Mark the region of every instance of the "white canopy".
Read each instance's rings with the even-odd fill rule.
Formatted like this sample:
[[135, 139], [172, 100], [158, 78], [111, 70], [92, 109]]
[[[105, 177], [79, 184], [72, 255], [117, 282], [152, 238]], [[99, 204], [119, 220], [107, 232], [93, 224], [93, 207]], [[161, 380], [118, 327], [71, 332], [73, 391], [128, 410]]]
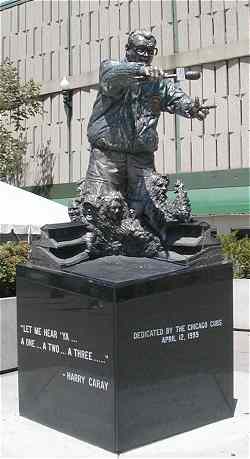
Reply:
[[0, 233], [10, 233], [13, 229], [16, 234], [26, 234], [28, 233], [39, 234], [41, 226], [48, 224], [69, 222], [68, 210], [66, 206], [54, 202], [50, 200], [0, 181]]

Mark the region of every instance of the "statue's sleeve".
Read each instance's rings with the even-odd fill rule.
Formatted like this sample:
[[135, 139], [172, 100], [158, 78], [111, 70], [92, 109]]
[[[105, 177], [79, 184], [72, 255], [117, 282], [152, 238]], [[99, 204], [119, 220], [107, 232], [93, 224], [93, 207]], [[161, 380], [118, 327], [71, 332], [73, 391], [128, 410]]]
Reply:
[[144, 64], [138, 63], [113, 61], [107, 60], [108, 61], [103, 61], [100, 67], [100, 74], [99, 78], [100, 86], [102, 93], [111, 97], [119, 97], [128, 87], [131, 83], [135, 81], [137, 76], [145, 76], [145, 68]]
[[194, 104], [194, 100], [183, 91], [180, 87], [176, 87], [171, 80], [167, 79], [160, 82], [161, 107], [161, 111], [166, 111], [170, 113], [175, 113], [179, 115], [183, 116], [187, 118], [192, 118], [193, 114], [192, 109]]

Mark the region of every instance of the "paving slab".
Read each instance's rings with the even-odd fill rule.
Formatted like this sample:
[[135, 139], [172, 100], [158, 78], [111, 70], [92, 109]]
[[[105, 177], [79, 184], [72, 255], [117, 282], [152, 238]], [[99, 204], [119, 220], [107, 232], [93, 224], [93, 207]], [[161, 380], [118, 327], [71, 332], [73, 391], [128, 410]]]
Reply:
[[[249, 411], [249, 355], [250, 333], [244, 332], [234, 332], [234, 360], [235, 368], [234, 375], [235, 391], [234, 396], [237, 402], [235, 410], [234, 417], [211, 424], [137, 449], [120, 455], [124, 459], [134, 459], [138, 458], [149, 459], [199, 457], [213, 458], [220, 457], [249, 457], [250, 420]], [[3, 458], [89, 458], [107, 458], [114, 459], [116, 455], [91, 445], [19, 416], [18, 411], [18, 377], [17, 372], [4, 374], [0, 376], [1, 397], [2, 401], [1, 408], [1, 428], [2, 432], [1, 453]]]
[[233, 279], [233, 300], [234, 322], [234, 328], [244, 330], [250, 330], [250, 279]]

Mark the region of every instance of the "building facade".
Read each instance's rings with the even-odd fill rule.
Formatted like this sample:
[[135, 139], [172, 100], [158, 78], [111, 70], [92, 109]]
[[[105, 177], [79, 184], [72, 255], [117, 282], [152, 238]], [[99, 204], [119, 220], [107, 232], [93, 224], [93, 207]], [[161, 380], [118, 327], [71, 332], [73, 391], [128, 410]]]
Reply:
[[[86, 133], [88, 121], [96, 95], [99, 63], [106, 58], [118, 59], [122, 57], [129, 32], [137, 28], [151, 30], [156, 37], [159, 53], [154, 63], [164, 69], [171, 71], [180, 66], [201, 71], [202, 77], [196, 81], [182, 81], [181, 86], [190, 96], [199, 96], [204, 103], [217, 106], [203, 123], [168, 114], [161, 114], [158, 130], [160, 141], [155, 157], [157, 170], [161, 173], [170, 175], [171, 185], [178, 176], [183, 179], [193, 205], [193, 213], [216, 223], [222, 232], [232, 228], [249, 226], [249, 2], [245, 0], [25, 0], [6, 0], [1, 3], [1, 31], [2, 61], [8, 58], [17, 65], [20, 78], [24, 80], [32, 78], [42, 84], [41, 90], [45, 114], [32, 119], [27, 126], [28, 147], [23, 186], [39, 189], [46, 189], [49, 197], [65, 203], [77, 195], [77, 182], [85, 176], [89, 156], [88, 143]], [[67, 121], [60, 84], [65, 75], [69, 81], [72, 92], [72, 119], [70, 125]]]

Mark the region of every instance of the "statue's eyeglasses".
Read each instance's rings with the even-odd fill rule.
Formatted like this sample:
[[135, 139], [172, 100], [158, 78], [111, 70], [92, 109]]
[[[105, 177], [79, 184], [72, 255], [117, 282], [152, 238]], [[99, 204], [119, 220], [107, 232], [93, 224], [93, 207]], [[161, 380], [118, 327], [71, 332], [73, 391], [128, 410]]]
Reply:
[[150, 47], [142, 46], [138, 46], [140, 47], [135, 47], [135, 49], [136, 53], [142, 56], [148, 56], [146, 55], [155, 56], [158, 54], [158, 50], [159, 49]]

